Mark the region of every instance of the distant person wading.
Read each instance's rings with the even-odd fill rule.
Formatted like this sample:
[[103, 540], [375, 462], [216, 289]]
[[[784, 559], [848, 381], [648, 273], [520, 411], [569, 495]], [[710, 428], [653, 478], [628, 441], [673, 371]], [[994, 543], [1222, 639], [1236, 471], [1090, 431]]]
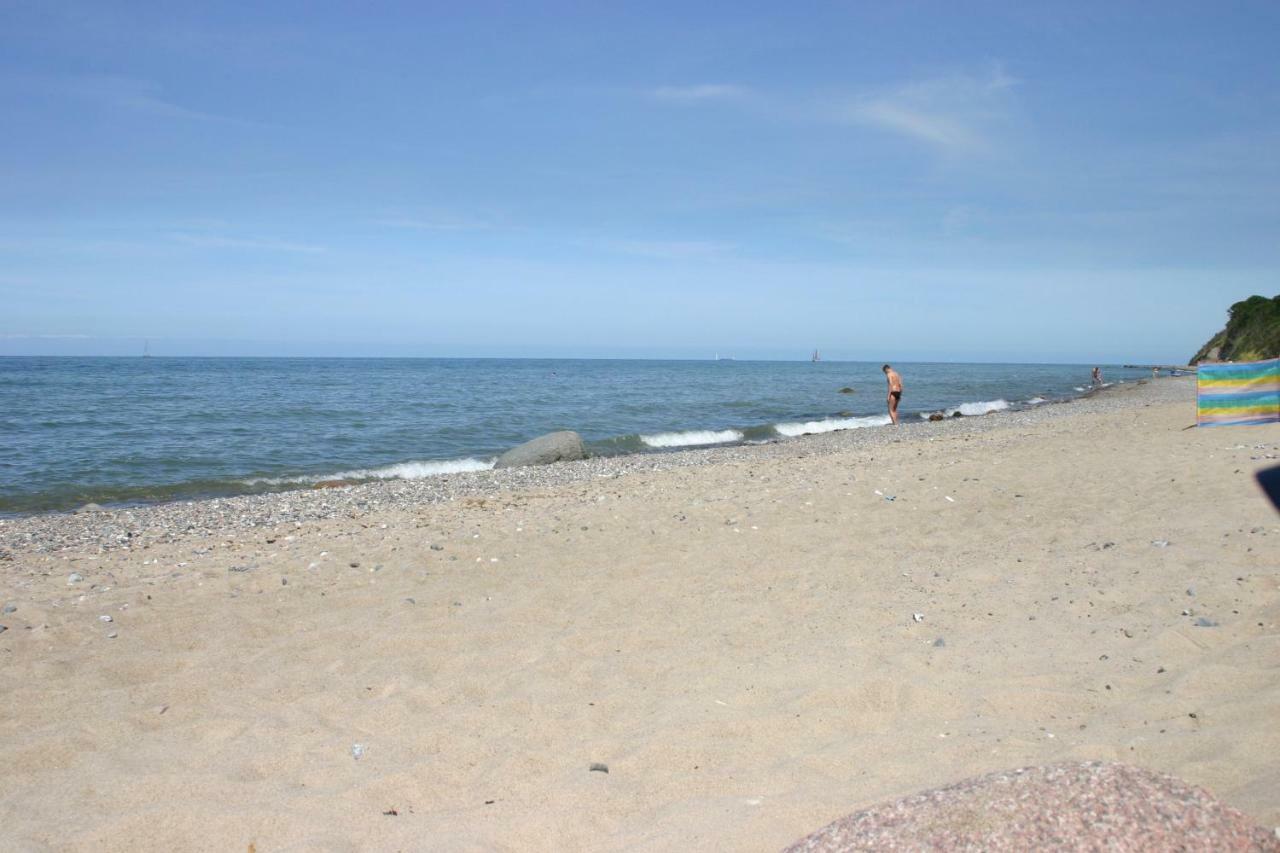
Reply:
[[888, 387], [888, 398], [887, 398], [889, 414], [892, 422], [895, 426], [899, 424], [898, 410], [903, 390], [903, 385], [900, 375], [888, 364], [884, 364], [882, 370], [886, 376]]

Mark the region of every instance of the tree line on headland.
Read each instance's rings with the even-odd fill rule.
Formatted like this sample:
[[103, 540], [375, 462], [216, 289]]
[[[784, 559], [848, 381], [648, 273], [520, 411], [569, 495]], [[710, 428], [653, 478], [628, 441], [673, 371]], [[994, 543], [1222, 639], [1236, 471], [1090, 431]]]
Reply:
[[1269, 298], [1256, 295], [1232, 305], [1228, 313], [1229, 318], [1226, 327], [1207, 342], [1191, 360], [1190, 364], [1197, 364], [1203, 361], [1253, 361], [1280, 357], [1280, 295]]

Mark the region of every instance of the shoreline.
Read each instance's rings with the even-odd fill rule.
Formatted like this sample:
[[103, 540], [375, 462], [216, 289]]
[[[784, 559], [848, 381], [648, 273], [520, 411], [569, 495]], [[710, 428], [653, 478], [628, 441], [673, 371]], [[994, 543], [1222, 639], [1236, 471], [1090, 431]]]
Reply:
[[1195, 412], [1189, 383], [1130, 388], [1053, 409], [724, 449], [469, 475], [427, 502], [414, 481], [105, 513], [34, 518], [0, 528], [10, 558], [0, 562], [0, 695], [6, 696], [0, 798], [9, 841], [22, 850], [419, 849], [777, 850], [851, 811], [984, 773], [1070, 761], [1116, 761], [1175, 775], [1270, 827], [1280, 823], [1280, 576], [1274, 557], [1280, 521], [1250, 479], [1280, 456], [1280, 434], [1268, 427], [1185, 431]]
[[90, 510], [58, 510], [0, 516], [0, 561], [17, 550], [50, 551], [95, 547], [106, 550], [173, 541], [185, 535], [210, 536], [293, 522], [313, 522], [385, 509], [399, 509], [530, 488], [544, 488], [616, 478], [636, 473], [751, 459], [840, 452], [921, 437], [920, 430], [927, 430], [930, 437], [982, 431], [1093, 411], [1104, 411], [1131, 403], [1129, 395], [1143, 392], [1152, 400], [1181, 399], [1173, 388], [1195, 382], [1171, 378], [1152, 386], [1148, 380], [1108, 385], [1073, 398], [1050, 401], [1041, 405], [932, 422], [921, 418], [904, 419], [897, 431], [887, 427], [858, 428], [775, 438], [765, 442], [676, 448], [590, 457], [580, 461], [498, 470], [462, 471], [413, 479], [395, 478], [359, 481], [340, 485], [317, 485], [238, 495], [192, 498]]
[[[101, 507], [116, 509], [259, 494], [386, 479], [413, 479], [491, 469], [497, 456], [519, 442], [554, 429], [576, 429], [584, 434], [588, 457], [765, 443], [804, 434], [888, 425], [882, 401], [844, 395], [853, 389], [811, 388], [777, 397], [779, 376], [754, 377], [766, 383], [755, 400], [729, 400], [724, 387], [725, 374], [714, 370], [695, 378], [706, 385], [710, 409], [684, 407], [667, 415], [612, 418], [610, 411], [636, 408], [623, 393], [603, 408], [584, 401], [581, 391], [602, 377], [582, 377], [562, 405], [515, 396], [498, 422], [489, 426], [449, 427], [439, 434], [432, 416], [420, 425], [416, 402], [390, 413], [378, 403], [388, 395], [385, 376], [372, 375], [371, 399], [327, 400], [328, 417], [316, 418], [305, 409], [289, 411], [281, 424], [265, 423], [260, 410], [245, 411], [244, 399], [228, 399], [213, 407], [216, 395], [204, 388], [190, 404], [223, 409], [224, 415], [209, 414], [208, 429], [195, 427], [195, 420], [160, 411], [144, 425], [139, 414], [120, 413], [100, 447], [83, 420], [53, 417], [39, 408], [37, 388], [18, 385], [17, 409], [34, 425], [17, 433], [14, 452], [0, 462], [12, 475], [7, 489], [0, 489], [0, 519]], [[1027, 374], [1003, 373], [1001, 365], [984, 365], [968, 387], [940, 381], [926, 370], [918, 399], [914, 395], [903, 413], [904, 421], [951, 415], [980, 416], [992, 410], [1019, 409], [1071, 400], [1091, 392], [1060, 367], [1025, 366]], [[119, 380], [154, 404], [157, 378], [146, 372]], [[49, 379], [49, 411], [71, 408], [82, 402], [57, 396], [69, 378]], [[559, 380], [551, 376], [530, 377], [545, 396]], [[136, 446], [109, 436], [131, 429], [142, 431]], [[445, 375], [442, 401], [457, 393], [457, 376]], [[804, 371], [797, 381], [824, 384], [825, 373]], [[475, 400], [451, 416], [465, 420]], [[353, 420], [354, 434], [343, 433], [343, 417]], [[653, 404], [651, 387], [647, 404], [642, 392], [638, 412]], [[170, 439], [190, 450], [174, 454]], [[636, 375], [642, 389], [653, 376]], [[947, 366], [926, 366], [942, 377]], [[401, 375], [394, 391], [407, 392]], [[1118, 383], [1146, 378], [1132, 375]]]

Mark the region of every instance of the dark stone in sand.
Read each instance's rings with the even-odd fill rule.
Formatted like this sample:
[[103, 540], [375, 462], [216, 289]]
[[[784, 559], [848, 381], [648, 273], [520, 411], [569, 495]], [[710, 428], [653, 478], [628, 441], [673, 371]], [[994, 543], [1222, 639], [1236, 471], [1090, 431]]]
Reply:
[[953, 419], [954, 418], [959, 418], [964, 417], [963, 413], [959, 411], [957, 411], [952, 414]]
[[589, 768], [589, 772], [599, 772], [607, 774], [609, 773], [609, 769], [607, 765], [600, 763], [592, 763]]
[[430, 544], [430, 550], [436, 551], [440, 551], [444, 550], [443, 546], [438, 544]]
[[580, 460], [586, 458], [586, 451], [580, 435], [572, 431], [560, 431], [544, 435], [513, 448], [500, 456], [495, 463], [495, 468], [502, 468], [548, 464], [560, 461]]
[[1169, 776], [1125, 765], [1085, 762], [999, 772], [907, 797], [844, 817], [787, 848], [787, 853], [804, 851], [919, 850], [1239, 850], [1280, 851], [1280, 838], [1205, 792]]
[[945, 416], [941, 413], [934, 413], [930, 415], [929, 420], [931, 422], [937, 422], [945, 420]]

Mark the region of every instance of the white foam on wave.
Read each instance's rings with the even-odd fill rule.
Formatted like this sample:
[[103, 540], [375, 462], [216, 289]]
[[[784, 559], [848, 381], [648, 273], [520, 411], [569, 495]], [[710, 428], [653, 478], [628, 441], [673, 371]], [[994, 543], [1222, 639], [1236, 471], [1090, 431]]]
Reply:
[[496, 459], [484, 460], [471, 457], [461, 459], [416, 461], [395, 464], [373, 469], [359, 469], [339, 473], [323, 479], [420, 479], [449, 474], [491, 470], [494, 466]]
[[1025, 401], [1029, 405], [1039, 405], [1047, 402], [1047, 398], [1037, 396]]
[[315, 482], [323, 478], [299, 477], [255, 477], [238, 480], [240, 484], [248, 486], [258, 486], [262, 485], [271, 486], [275, 486]]
[[387, 479], [402, 479], [411, 480], [458, 473], [491, 470], [496, 460], [483, 460], [470, 457], [461, 459], [414, 461], [394, 464], [377, 468], [348, 470], [320, 476], [288, 477], [264, 477], [241, 480], [244, 485], [270, 485], [311, 484], [328, 481]]
[[639, 436], [641, 440], [648, 447], [661, 448], [686, 447], [729, 443], [743, 440], [744, 436], [742, 432], [735, 430], [722, 430], [718, 431], [704, 430], [695, 430], [680, 432], [670, 432]]
[[888, 415], [856, 418], [836, 418], [798, 423], [781, 423], [774, 425], [775, 431], [784, 436], [793, 437], [809, 434], [815, 434], [854, 429], [884, 426], [893, 423]]
[[1084, 393], [1088, 390], [1085, 387], [1081, 386], [1076, 386], [1075, 389], [1078, 392]]
[[946, 415], [950, 417], [957, 413], [967, 417], [973, 417], [1006, 410], [1010, 408], [1010, 404], [1004, 399], [965, 403], [957, 407], [946, 410]]

